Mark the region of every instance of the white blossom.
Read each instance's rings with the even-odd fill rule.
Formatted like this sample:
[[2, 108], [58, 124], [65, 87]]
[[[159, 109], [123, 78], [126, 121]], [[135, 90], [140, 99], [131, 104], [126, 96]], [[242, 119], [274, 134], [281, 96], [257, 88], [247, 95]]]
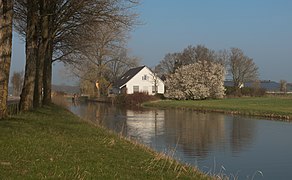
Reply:
[[207, 61], [199, 61], [193, 64], [183, 66], [177, 69], [174, 74], [169, 75], [165, 83], [166, 87], [166, 91], [165, 95], [167, 98], [183, 100], [190, 99], [194, 100], [195, 99], [218, 98], [223, 98], [225, 90], [224, 86], [225, 70], [221, 64], [213, 62]]

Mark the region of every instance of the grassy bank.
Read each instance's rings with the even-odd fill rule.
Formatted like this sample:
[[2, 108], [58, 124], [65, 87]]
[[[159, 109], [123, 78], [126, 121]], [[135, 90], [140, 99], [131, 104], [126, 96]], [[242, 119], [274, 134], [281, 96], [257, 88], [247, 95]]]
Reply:
[[8, 119], [0, 120], [0, 179], [40, 179], [44, 178], [59, 179], [173, 179], [177, 178], [188, 179], [208, 179], [193, 168], [181, 165], [175, 161], [160, 154], [157, 154], [147, 148], [124, 139], [99, 127], [95, 127], [81, 120], [68, 111], [56, 106], [51, 106], [16, 116]]
[[279, 97], [275, 96], [271, 97], [235, 98], [229, 98], [217, 100], [212, 100], [190, 101], [185, 101], [169, 100], [150, 102], [142, 104], [146, 107], [171, 108], [194, 109], [192, 110], [202, 111], [221, 112], [225, 113], [238, 114], [263, 117], [276, 118], [290, 120], [292, 119], [292, 96], [283, 97]]

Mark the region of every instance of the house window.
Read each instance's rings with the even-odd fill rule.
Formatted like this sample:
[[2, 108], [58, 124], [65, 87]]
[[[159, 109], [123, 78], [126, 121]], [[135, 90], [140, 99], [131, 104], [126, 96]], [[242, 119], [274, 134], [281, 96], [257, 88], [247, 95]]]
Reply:
[[148, 76], [147, 75], [143, 75], [142, 78], [142, 80], [148, 80]]
[[133, 86], [133, 91], [134, 93], [139, 92], [139, 86]]

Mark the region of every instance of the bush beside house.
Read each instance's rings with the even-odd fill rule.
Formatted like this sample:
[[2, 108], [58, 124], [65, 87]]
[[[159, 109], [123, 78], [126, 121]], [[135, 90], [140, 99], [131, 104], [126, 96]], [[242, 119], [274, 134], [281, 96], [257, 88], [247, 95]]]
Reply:
[[115, 101], [117, 104], [121, 104], [125, 105], [134, 106], [139, 105], [145, 102], [150, 101], [158, 100], [159, 98], [157, 96], [149, 95], [146, 93], [140, 92], [136, 92], [138, 93], [128, 94], [122, 94], [118, 95], [115, 99]]

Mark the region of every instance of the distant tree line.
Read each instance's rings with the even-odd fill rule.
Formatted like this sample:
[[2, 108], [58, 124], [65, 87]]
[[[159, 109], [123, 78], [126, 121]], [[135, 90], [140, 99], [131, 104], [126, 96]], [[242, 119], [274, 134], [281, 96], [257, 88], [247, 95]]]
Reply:
[[12, 87], [13, 90], [12, 95], [15, 96], [20, 96], [21, 92], [24, 79], [24, 71], [20, 71], [22, 72], [13, 72], [13, 74], [10, 80]]
[[[217, 72], [225, 72], [232, 78], [234, 85], [234, 91], [238, 94], [240, 94], [240, 89], [245, 82], [254, 81], [258, 80], [258, 68], [254, 62], [253, 59], [245, 55], [241, 49], [237, 48], [232, 48], [229, 50], [221, 50], [217, 52], [208, 48], [203, 45], [199, 45], [195, 46], [189, 46], [181, 52], [169, 53], [165, 55], [164, 59], [160, 61], [158, 65], [155, 67], [155, 71], [159, 73], [160, 76], [166, 77], [167, 82], [171, 82], [166, 84], [167, 94], [171, 91], [175, 91], [180, 90], [185, 93], [190, 90], [190, 88], [184, 89], [181, 86], [181, 89], [174, 89], [171, 84], [176, 75], [181, 77], [177, 78], [183, 81], [190, 78], [187, 76], [194, 77], [191, 79], [196, 79], [201, 78], [201, 82], [195, 81], [191, 83], [199, 83], [206, 80], [205, 84], [216, 84], [215, 81], [211, 81], [206, 74], [204, 79], [202, 74], [210, 73], [203, 68], [199, 68], [189, 67], [187, 70], [189, 74], [186, 73], [178, 75], [180, 71], [184, 72], [185, 66], [193, 64], [205, 62], [205, 61], [210, 63], [207, 66], [211, 67], [216, 65], [214, 64], [220, 65], [224, 69]], [[222, 81], [219, 86], [223, 86], [223, 82], [225, 78], [221, 74], [213, 78]], [[192, 73], [197, 73], [196, 77], [190, 74]], [[206, 98], [206, 94], [202, 97]], [[219, 96], [217, 97], [222, 97], [222, 94]], [[222, 87], [218, 88], [222, 90]], [[200, 73], [196, 72], [203, 71]], [[214, 71], [213, 75], [216, 73]]]
[[[131, 0], [37, 0], [33, 1], [21, 0], [0, 0], [0, 118], [5, 117], [7, 113], [6, 108], [11, 57], [12, 37], [12, 25], [14, 25], [15, 29], [23, 38], [26, 44], [26, 61], [24, 79], [19, 108], [24, 111], [39, 107], [45, 104], [51, 104], [52, 63], [55, 61], [61, 61], [79, 65], [82, 59], [72, 58], [73, 57], [84, 57], [89, 46], [94, 46], [95, 38], [90, 42], [93, 32], [100, 31], [104, 28], [114, 31], [130, 30], [132, 26], [136, 23], [136, 14], [132, 10], [139, 2]], [[98, 57], [103, 53], [95, 51]], [[99, 64], [99, 68], [102, 68], [102, 64]], [[86, 38], [86, 43], [83, 42]], [[116, 39], [111, 41], [113, 43]]]

